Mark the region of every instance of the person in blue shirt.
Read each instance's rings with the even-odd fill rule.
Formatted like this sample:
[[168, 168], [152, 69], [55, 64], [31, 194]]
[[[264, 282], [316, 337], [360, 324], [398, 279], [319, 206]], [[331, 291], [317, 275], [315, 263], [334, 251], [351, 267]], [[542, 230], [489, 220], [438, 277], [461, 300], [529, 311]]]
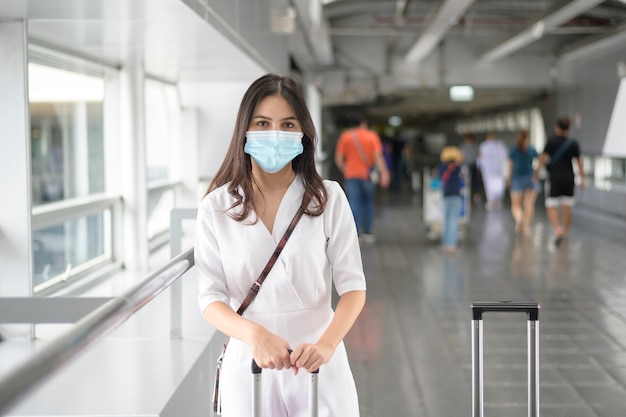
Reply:
[[461, 164], [463, 161], [463, 155], [459, 148], [455, 146], [445, 146], [441, 152], [440, 157], [440, 161], [436, 168], [435, 173], [441, 180], [443, 196], [443, 227], [441, 239], [442, 247], [443, 251], [447, 253], [455, 253], [457, 249], [458, 225], [462, 207], [461, 186]]
[[534, 171], [533, 162], [539, 155], [537, 151], [529, 142], [529, 134], [527, 130], [522, 130], [517, 133], [516, 143], [510, 150], [509, 157], [507, 185], [510, 189], [511, 205], [512, 214], [515, 220], [515, 232], [524, 234], [526, 236], [530, 235], [531, 231], [531, 225], [534, 215], [535, 203], [539, 186], [537, 179], [533, 175]]

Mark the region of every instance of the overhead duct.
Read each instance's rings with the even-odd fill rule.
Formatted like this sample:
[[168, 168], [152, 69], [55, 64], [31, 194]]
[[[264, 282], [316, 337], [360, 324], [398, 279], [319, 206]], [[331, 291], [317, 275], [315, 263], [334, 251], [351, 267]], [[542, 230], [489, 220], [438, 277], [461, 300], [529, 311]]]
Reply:
[[605, 0], [574, 0], [565, 4], [561, 7], [544, 16], [532, 25], [493, 48], [481, 56], [481, 61], [485, 62], [489, 62], [497, 60], [509, 55], [519, 50], [541, 38], [545, 34], [603, 2]]
[[417, 63], [423, 60], [437, 47], [441, 40], [475, 0], [446, 0], [440, 7], [435, 16], [430, 22], [428, 26], [410, 49], [405, 56], [405, 61]]

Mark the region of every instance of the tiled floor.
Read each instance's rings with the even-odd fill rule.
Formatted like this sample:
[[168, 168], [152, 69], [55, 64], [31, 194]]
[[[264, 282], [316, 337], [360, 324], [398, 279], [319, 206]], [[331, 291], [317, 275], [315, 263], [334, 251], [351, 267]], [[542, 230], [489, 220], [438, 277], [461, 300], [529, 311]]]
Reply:
[[[626, 417], [626, 220], [609, 219], [576, 207], [570, 239], [557, 248], [550, 241], [552, 231], [539, 202], [532, 236], [525, 238], [514, 235], [512, 218], [508, 208], [495, 211], [473, 208], [466, 235], [456, 256], [443, 254], [437, 242], [428, 239], [421, 217], [420, 197], [379, 193], [376, 222], [377, 244], [362, 248], [368, 281], [368, 302], [360, 318], [346, 340], [360, 396], [362, 417], [386, 416], [463, 417], [471, 415], [471, 359], [470, 306], [472, 302], [509, 300], [540, 303], [540, 400], [542, 417]], [[522, 314], [486, 313], [484, 323], [485, 416], [505, 417], [526, 415], [527, 397], [526, 316]]]

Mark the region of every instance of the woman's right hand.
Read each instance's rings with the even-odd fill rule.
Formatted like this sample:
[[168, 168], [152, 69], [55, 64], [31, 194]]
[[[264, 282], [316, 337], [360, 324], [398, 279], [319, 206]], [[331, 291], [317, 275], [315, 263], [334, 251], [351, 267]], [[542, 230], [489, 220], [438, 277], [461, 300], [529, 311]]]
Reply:
[[250, 346], [252, 355], [257, 364], [260, 368], [264, 368], [280, 370], [291, 368], [290, 357], [289, 353], [291, 349], [287, 341], [270, 332], [262, 326], [256, 326], [252, 333], [248, 345]]

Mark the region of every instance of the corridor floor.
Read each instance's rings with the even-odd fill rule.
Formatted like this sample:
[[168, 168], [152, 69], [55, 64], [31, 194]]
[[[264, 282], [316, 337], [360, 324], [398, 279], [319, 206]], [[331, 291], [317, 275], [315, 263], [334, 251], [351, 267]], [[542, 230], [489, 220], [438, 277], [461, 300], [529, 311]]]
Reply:
[[[375, 229], [377, 243], [361, 247], [368, 283], [368, 297], [365, 309], [345, 340], [359, 392], [362, 417], [471, 417], [471, 303], [475, 301], [502, 301], [537, 302], [540, 306], [540, 401], [542, 417], [626, 417], [626, 220], [605, 217], [576, 206], [569, 239], [556, 248], [551, 241], [552, 231], [539, 201], [531, 237], [514, 235], [514, 224], [508, 207], [491, 211], [473, 207], [467, 231], [456, 255], [443, 254], [438, 243], [429, 239], [421, 219], [421, 199], [417, 196], [403, 196], [381, 191], [378, 200]], [[522, 313], [486, 313], [484, 320], [485, 417], [526, 416], [527, 396], [526, 316]]]

